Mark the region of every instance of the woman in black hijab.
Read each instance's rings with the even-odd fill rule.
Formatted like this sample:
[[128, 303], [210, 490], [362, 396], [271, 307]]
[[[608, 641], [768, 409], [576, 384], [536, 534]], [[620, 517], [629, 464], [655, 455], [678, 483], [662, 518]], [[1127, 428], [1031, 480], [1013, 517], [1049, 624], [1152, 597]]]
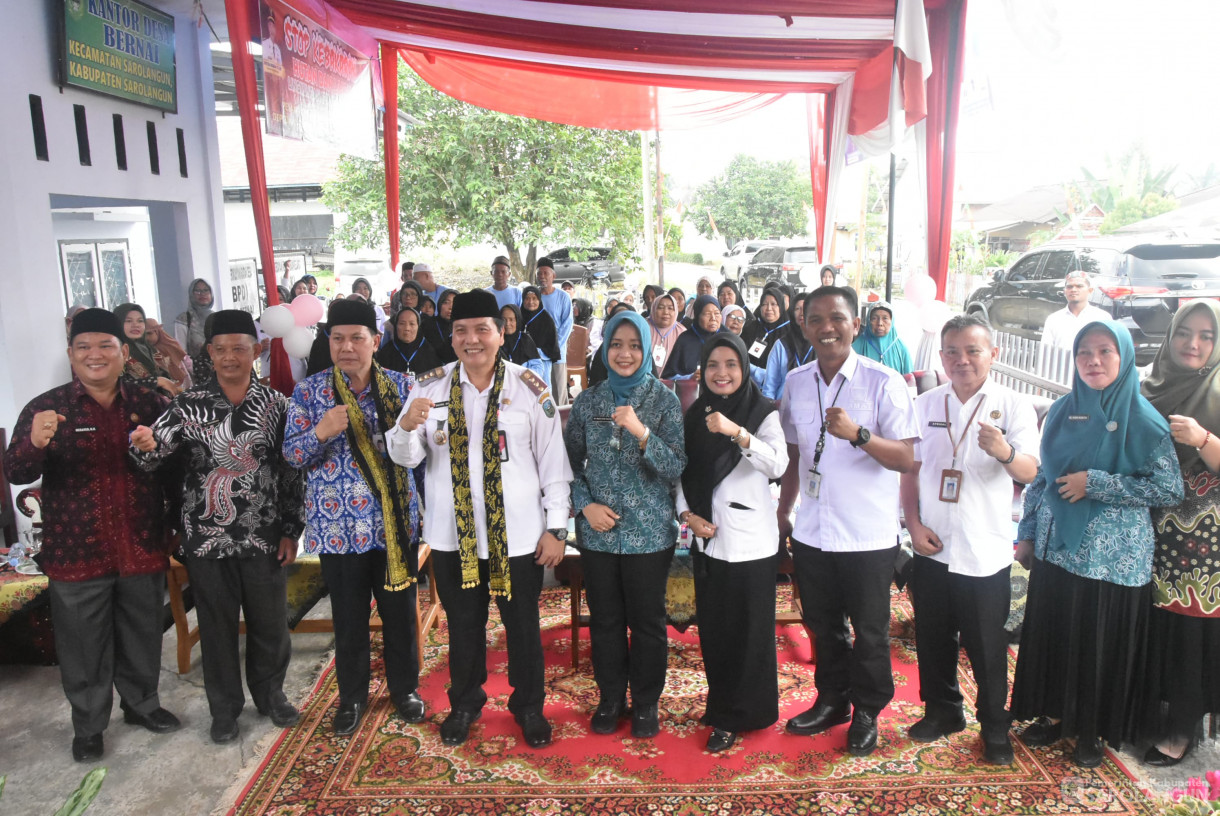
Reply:
[[536, 344], [528, 332], [524, 330], [524, 321], [521, 310], [515, 304], [506, 304], [501, 310], [501, 316], [504, 321], [504, 340], [499, 353], [506, 360], [522, 366], [542, 377], [543, 369], [549, 370], [550, 364], [543, 361]]
[[400, 372], [424, 373], [440, 366], [441, 362], [432, 347], [421, 331], [421, 315], [413, 309], [401, 309], [387, 327], [390, 334], [389, 342], [376, 353], [375, 359], [384, 368]]
[[[562, 355], [558, 344], [557, 329], [553, 318], [544, 310], [540, 290], [535, 286], [527, 286], [522, 291], [521, 313], [524, 320], [523, 328], [533, 339], [538, 349], [547, 361], [552, 362], [559, 360]], [[549, 384], [549, 376], [544, 378]]]
[[697, 298], [694, 304], [691, 326], [675, 342], [662, 373], [662, 379], [688, 379], [693, 375], [700, 363], [703, 347], [707, 340], [720, 330], [721, 312], [717, 299], [710, 295], [705, 295]]
[[650, 313], [652, 305], [656, 298], [665, 293], [665, 290], [659, 286], [654, 284], [647, 284], [642, 291], [642, 301], [643, 307], [640, 314], [647, 319]]
[[421, 331], [425, 336], [442, 365], [457, 361], [457, 356], [452, 347], [452, 327], [450, 318], [453, 300], [457, 293], [455, 289], [446, 289], [439, 296], [436, 315], [431, 318], [422, 315], [421, 326]]
[[788, 465], [787, 446], [775, 405], [764, 397], [750, 375], [751, 364], [743, 340], [728, 332], [715, 334], [702, 346], [700, 395], [685, 414], [684, 430], [688, 464], [682, 476], [676, 504], [680, 520], [688, 524], [695, 537], [692, 553], [700, 640], [709, 689], [704, 722], [713, 727], [706, 748], [714, 753], [734, 746], [741, 731], [766, 728], [777, 722], [779, 693], [776, 668], [774, 584], [777, 564], [778, 521], [771, 504], [770, 481], [782, 476]]

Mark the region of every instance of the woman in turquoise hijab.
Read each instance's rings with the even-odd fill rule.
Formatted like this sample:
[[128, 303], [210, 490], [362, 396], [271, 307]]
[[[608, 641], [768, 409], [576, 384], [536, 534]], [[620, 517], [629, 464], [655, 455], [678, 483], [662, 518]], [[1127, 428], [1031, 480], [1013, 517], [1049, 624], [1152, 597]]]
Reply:
[[908, 349], [898, 336], [893, 320], [893, 308], [887, 301], [879, 301], [870, 307], [867, 322], [861, 327], [859, 336], [854, 340], [852, 347], [857, 354], [879, 362], [903, 375], [911, 373], [913, 366]]
[[665, 683], [667, 658], [666, 583], [677, 534], [671, 484], [681, 476], [686, 466], [683, 419], [679, 399], [653, 375], [649, 323], [633, 311], [621, 311], [606, 321], [600, 353], [608, 378], [585, 390], [575, 399], [563, 436], [573, 470], [572, 497], [589, 610], [594, 677], [601, 697], [590, 726], [595, 733], [612, 734], [627, 713], [626, 692], [631, 691], [631, 734], [640, 739], [659, 733], [658, 702]]
[[1149, 508], [1176, 505], [1182, 500], [1183, 483], [1168, 423], [1140, 393], [1132, 340], [1126, 328], [1112, 321], [1094, 321], [1079, 332], [1074, 345], [1076, 372], [1072, 391], [1054, 402], [1044, 424], [1039, 472], [1026, 492], [1016, 557], [1032, 571], [1010, 711], [1014, 720], [1036, 719], [1020, 736], [1027, 746], [1051, 745], [1063, 738], [1076, 738], [1073, 759], [1081, 767], [1096, 767], [1103, 759], [1103, 740], [1116, 748], [1134, 735], [1138, 689], [1134, 688], [1145, 646], [1151, 609], [1151, 587], [1154, 537]]

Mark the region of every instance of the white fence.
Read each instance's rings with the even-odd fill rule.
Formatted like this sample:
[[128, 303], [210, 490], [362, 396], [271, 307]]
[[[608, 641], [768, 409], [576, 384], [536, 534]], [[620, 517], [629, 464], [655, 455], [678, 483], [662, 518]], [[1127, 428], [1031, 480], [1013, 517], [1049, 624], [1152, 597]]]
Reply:
[[1073, 381], [1074, 363], [1071, 350], [1044, 346], [1041, 342], [1001, 332], [995, 332], [995, 345], [999, 350], [999, 357], [992, 367], [992, 374], [997, 381], [1014, 389], [1019, 393], [1048, 397], [1054, 399], [1069, 392]]

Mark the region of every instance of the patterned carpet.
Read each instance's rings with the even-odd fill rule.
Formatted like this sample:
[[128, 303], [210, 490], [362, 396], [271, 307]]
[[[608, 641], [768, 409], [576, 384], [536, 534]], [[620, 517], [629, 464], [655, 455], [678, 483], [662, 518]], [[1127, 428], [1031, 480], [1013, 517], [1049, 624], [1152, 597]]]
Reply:
[[[808, 707], [815, 697], [809, 643], [801, 626], [779, 627], [781, 721], [768, 730], [746, 734], [733, 749], [716, 756], [703, 750], [708, 729], [698, 724], [703, 704], [704, 686], [696, 626], [681, 635], [671, 629], [668, 683], [662, 701], [662, 734], [654, 740], [632, 740], [626, 722], [615, 736], [592, 735], [587, 720], [598, 699], [588, 660], [587, 631], [582, 634], [580, 671], [571, 671], [566, 589], [553, 589], [543, 595], [543, 620], [548, 680], [547, 714], [555, 727], [554, 745], [537, 751], [525, 746], [506, 706], [509, 691], [501, 628], [494, 614], [489, 629], [489, 702], [466, 744], [453, 749], [442, 744], [437, 729], [447, 709], [444, 624], [430, 635], [421, 687], [431, 717], [421, 725], [408, 725], [394, 714], [385, 689], [375, 685], [368, 714], [352, 739], [331, 736], [331, 721], [338, 694], [332, 665], [304, 707], [302, 721], [277, 743], [247, 785], [231, 813], [241, 816], [269, 814], [412, 814], [612, 814], [692, 816], [696, 814], [1002, 814], [1057, 813], [1153, 814], [1158, 810], [1111, 758], [1096, 770], [1078, 769], [1070, 760], [1071, 744], [1031, 750], [1015, 742], [1016, 764], [1003, 769], [981, 763], [976, 726], [945, 740], [922, 746], [905, 738], [905, 729], [921, 715], [906, 596], [894, 595], [894, 663], [897, 697], [882, 716], [879, 749], [868, 759], [843, 754], [846, 726], [812, 738], [786, 735], [782, 721]], [[780, 604], [788, 603], [786, 588], [780, 587]]]

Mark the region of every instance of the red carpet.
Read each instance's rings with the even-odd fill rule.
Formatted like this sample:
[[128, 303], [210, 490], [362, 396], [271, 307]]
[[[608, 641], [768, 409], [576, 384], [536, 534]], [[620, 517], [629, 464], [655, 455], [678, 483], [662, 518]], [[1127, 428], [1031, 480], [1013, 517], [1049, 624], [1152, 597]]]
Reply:
[[[300, 726], [285, 733], [245, 788], [232, 814], [530, 814], [675, 814], [982, 814], [1069, 813], [1152, 814], [1158, 811], [1110, 758], [1094, 772], [1077, 768], [1070, 760], [1070, 744], [1031, 750], [1015, 742], [1017, 763], [1005, 769], [982, 764], [976, 727], [926, 746], [909, 741], [904, 731], [921, 715], [912, 643], [898, 636], [893, 640], [896, 699], [882, 715], [880, 746], [870, 758], [855, 758], [843, 753], [846, 725], [814, 738], [784, 734], [783, 720], [809, 707], [815, 696], [808, 641], [801, 626], [779, 627], [781, 721], [766, 731], [748, 733], [733, 749], [715, 756], [703, 751], [708, 729], [697, 724], [703, 708], [704, 683], [696, 627], [681, 635], [671, 628], [669, 676], [662, 702], [662, 734], [653, 740], [632, 740], [626, 721], [615, 736], [593, 735], [587, 720], [597, 701], [584, 631], [580, 672], [571, 671], [566, 590], [550, 590], [542, 597], [548, 669], [547, 715], [555, 726], [554, 745], [538, 751], [526, 747], [507, 709], [507, 665], [497, 618], [489, 626], [489, 702], [466, 743], [456, 749], [442, 745], [437, 729], [447, 710], [444, 626], [431, 634], [421, 686], [431, 717], [421, 725], [407, 725], [394, 714], [385, 689], [375, 685], [368, 714], [354, 738], [334, 738], [329, 727], [338, 696], [332, 665], [305, 706]], [[895, 595], [894, 634], [908, 631], [909, 604]]]

